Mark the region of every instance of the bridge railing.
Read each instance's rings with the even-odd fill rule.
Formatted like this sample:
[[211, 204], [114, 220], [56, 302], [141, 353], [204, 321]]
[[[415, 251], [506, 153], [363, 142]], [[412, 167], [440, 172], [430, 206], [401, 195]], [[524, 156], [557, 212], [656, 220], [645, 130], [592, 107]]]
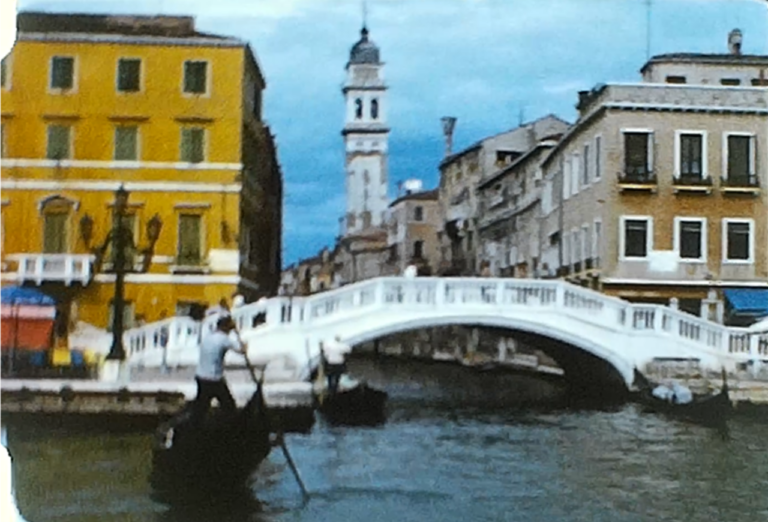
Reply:
[[[441, 308], [459, 312], [492, 308], [526, 307], [561, 311], [602, 327], [621, 330], [653, 332], [713, 351], [751, 358], [768, 358], [768, 331], [758, 332], [724, 326], [662, 305], [634, 304], [558, 280], [474, 278], [400, 277], [382, 277], [361, 282], [307, 297], [277, 297], [233, 309], [232, 314], [241, 333], [258, 330], [304, 327], [325, 324], [330, 321], [353, 320], [358, 316], [380, 309], [383, 313], [391, 307], [426, 308]], [[174, 318], [133, 329], [125, 334], [130, 355], [147, 360], [175, 360], [177, 353], [197, 346], [198, 338], [215, 328], [215, 317], [207, 317], [201, 325], [188, 318]]]

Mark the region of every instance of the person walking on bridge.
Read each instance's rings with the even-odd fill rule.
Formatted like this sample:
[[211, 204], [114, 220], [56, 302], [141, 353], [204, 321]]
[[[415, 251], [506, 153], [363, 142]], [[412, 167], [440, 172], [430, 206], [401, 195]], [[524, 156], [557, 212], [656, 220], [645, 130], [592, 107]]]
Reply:
[[202, 339], [200, 350], [200, 357], [196, 372], [197, 394], [193, 404], [193, 416], [198, 419], [204, 418], [208, 411], [212, 399], [216, 398], [222, 411], [233, 414], [236, 410], [236, 404], [223, 375], [223, 363], [227, 351], [231, 350], [246, 355], [245, 349], [240, 340], [230, 335], [235, 328], [233, 318], [227, 314], [223, 314], [217, 319], [216, 330]]

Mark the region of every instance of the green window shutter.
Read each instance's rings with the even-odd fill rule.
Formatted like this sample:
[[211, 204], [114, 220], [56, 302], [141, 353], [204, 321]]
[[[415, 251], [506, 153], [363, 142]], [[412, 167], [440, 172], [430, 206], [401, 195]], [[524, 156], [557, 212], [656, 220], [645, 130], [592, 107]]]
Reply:
[[44, 238], [43, 253], [66, 253], [67, 249], [67, 224], [68, 214], [62, 213], [53, 213], [44, 215]]
[[205, 94], [207, 90], [207, 62], [197, 61], [188, 61], [184, 63], [184, 93], [201, 94]]
[[47, 148], [46, 155], [48, 159], [58, 160], [70, 158], [70, 137], [71, 127], [63, 125], [49, 125], [47, 129]]
[[115, 145], [114, 160], [133, 161], [138, 159], [138, 126], [119, 126], [115, 128]]
[[140, 89], [140, 82], [141, 60], [137, 59], [120, 59], [118, 62], [118, 67], [117, 90], [121, 92], [138, 92]]
[[181, 140], [181, 160], [185, 162], [196, 163], [204, 162], [204, 153], [205, 129], [199, 128], [188, 127], [182, 129]]
[[179, 215], [179, 222], [178, 265], [196, 265], [200, 264], [202, 257], [201, 216], [197, 215]]
[[51, 74], [51, 83], [50, 87], [53, 89], [71, 89], [74, 85], [74, 58], [68, 57], [53, 57], [51, 65], [52, 69]]

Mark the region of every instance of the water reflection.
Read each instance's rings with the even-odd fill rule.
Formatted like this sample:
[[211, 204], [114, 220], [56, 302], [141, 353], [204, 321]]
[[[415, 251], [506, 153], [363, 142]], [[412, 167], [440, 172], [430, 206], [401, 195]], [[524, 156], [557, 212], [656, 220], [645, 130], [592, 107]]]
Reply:
[[[768, 517], [768, 425], [757, 421], [732, 421], [730, 438], [708, 429], [642, 413], [634, 405], [607, 408], [521, 407], [514, 402], [515, 393], [530, 404], [530, 391], [508, 382], [513, 392], [496, 390], [500, 383], [461, 382], [452, 371], [430, 373], [421, 384], [414, 369], [376, 365], [367, 370], [374, 384], [386, 384], [391, 397], [389, 423], [375, 428], [327, 427], [321, 420], [310, 435], [289, 435], [288, 442], [313, 499], [303, 507], [300, 492], [279, 451], [272, 454], [253, 477], [252, 494], [248, 499], [202, 510], [170, 509], [151, 500], [149, 486], [151, 434], [28, 430], [9, 426], [8, 439], [14, 458], [18, 505], [29, 522], [147, 521], [166, 522], [376, 520], [451, 521], [455, 520], [674, 521], [760, 520]], [[560, 392], [551, 388], [550, 399]]]

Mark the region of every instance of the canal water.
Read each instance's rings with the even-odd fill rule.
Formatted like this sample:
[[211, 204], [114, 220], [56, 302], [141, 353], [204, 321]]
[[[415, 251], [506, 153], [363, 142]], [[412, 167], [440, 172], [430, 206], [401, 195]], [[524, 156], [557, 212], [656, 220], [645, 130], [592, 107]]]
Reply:
[[749, 522], [768, 519], [768, 423], [757, 420], [735, 419], [726, 434], [642, 413], [633, 404], [611, 407], [563, 407], [560, 389], [522, 376], [470, 376], [460, 369], [407, 363], [370, 361], [355, 364], [354, 371], [390, 391], [389, 422], [378, 428], [339, 428], [318, 423], [309, 435], [289, 435], [286, 439], [311, 494], [311, 500], [303, 505], [299, 490], [280, 452], [275, 451], [253, 477], [253, 499], [235, 505], [194, 513], [157, 504], [149, 498], [150, 436], [143, 433], [109, 433], [106, 429], [84, 432], [19, 429], [8, 425], [8, 444], [14, 458], [14, 477], [18, 507], [28, 522], [107, 522], [398, 521], [538, 521], [675, 522], [716, 521]]

